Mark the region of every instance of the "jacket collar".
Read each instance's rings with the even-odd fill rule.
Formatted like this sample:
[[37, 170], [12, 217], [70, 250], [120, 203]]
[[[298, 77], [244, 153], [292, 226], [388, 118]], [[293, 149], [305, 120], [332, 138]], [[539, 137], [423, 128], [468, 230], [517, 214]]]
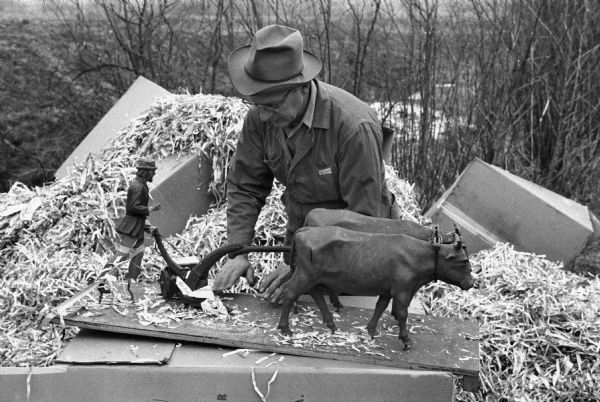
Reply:
[[313, 118], [312, 127], [315, 128], [329, 129], [330, 122], [331, 108], [331, 97], [329, 87], [330, 86], [316, 79], [314, 81], [316, 85], [317, 90], [314, 113]]

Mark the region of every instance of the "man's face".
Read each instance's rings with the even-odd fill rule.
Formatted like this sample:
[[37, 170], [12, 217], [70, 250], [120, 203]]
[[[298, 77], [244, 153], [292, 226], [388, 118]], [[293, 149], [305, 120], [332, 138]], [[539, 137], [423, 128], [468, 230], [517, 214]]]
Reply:
[[140, 169], [140, 171], [142, 174], [141, 176], [148, 182], [152, 182], [154, 177], [156, 173], [156, 170], [152, 169]]
[[151, 169], [149, 170], [148, 171], [148, 181], [151, 182], [153, 181], [153, 178], [156, 174], [156, 170], [152, 169]]
[[281, 90], [281, 89], [262, 92], [248, 97], [249, 103], [253, 104], [259, 108], [259, 116], [262, 121], [271, 123], [277, 127], [284, 127], [288, 126], [297, 119], [299, 115], [303, 112], [302, 108], [304, 105], [304, 97], [300, 87], [294, 87]]

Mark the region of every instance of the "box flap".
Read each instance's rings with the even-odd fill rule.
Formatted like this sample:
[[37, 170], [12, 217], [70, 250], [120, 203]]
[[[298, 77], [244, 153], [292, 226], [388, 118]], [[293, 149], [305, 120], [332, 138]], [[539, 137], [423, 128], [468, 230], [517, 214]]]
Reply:
[[136, 80], [123, 95], [90, 132], [63, 163], [55, 173], [57, 179], [64, 177], [68, 174], [68, 170], [73, 164], [83, 162], [90, 153], [99, 153], [111, 140], [117, 136], [118, 132], [127, 126], [131, 120], [137, 117], [146, 110], [160, 97], [165, 96], [170, 94], [170, 92], [140, 75]]
[[84, 364], [146, 364], [159, 365], [167, 363], [171, 357], [175, 346], [174, 342], [151, 338], [120, 334], [112, 334], [104, 332], [89, 330], [82, 330], [67, 346], [60, 354], [56, 360], [57, 363]]

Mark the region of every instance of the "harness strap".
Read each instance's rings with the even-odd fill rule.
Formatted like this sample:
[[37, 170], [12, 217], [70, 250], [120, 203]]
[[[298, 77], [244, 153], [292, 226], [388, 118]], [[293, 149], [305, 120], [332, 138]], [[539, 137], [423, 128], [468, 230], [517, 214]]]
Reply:
[[434, 281], [437, 281], [438, 279], [438, 262], [439, 250], [439, 246], [434, 245], [433, 247], [435, 252], [434, 269]]
[[437, 281], [438, 279], [438, 261], [439, 251], [441, 246], [442, 240], [439, 234], [439, 230], [438, 225], [435, 225], [433, 230], [432, 230], [430, 242], [435, 252], [434, 271], [434, 280]]

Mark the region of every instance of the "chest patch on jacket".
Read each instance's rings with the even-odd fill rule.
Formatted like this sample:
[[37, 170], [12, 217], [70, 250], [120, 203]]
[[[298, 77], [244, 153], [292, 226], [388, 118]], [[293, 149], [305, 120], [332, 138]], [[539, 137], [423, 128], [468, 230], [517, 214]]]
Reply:
[[323, 175], [327, 175], [332, 174], [332, 170], [331, 167], [325, 167], [327, 168], [319, 169], [318, 171], [318, 175], [322, 176]]

